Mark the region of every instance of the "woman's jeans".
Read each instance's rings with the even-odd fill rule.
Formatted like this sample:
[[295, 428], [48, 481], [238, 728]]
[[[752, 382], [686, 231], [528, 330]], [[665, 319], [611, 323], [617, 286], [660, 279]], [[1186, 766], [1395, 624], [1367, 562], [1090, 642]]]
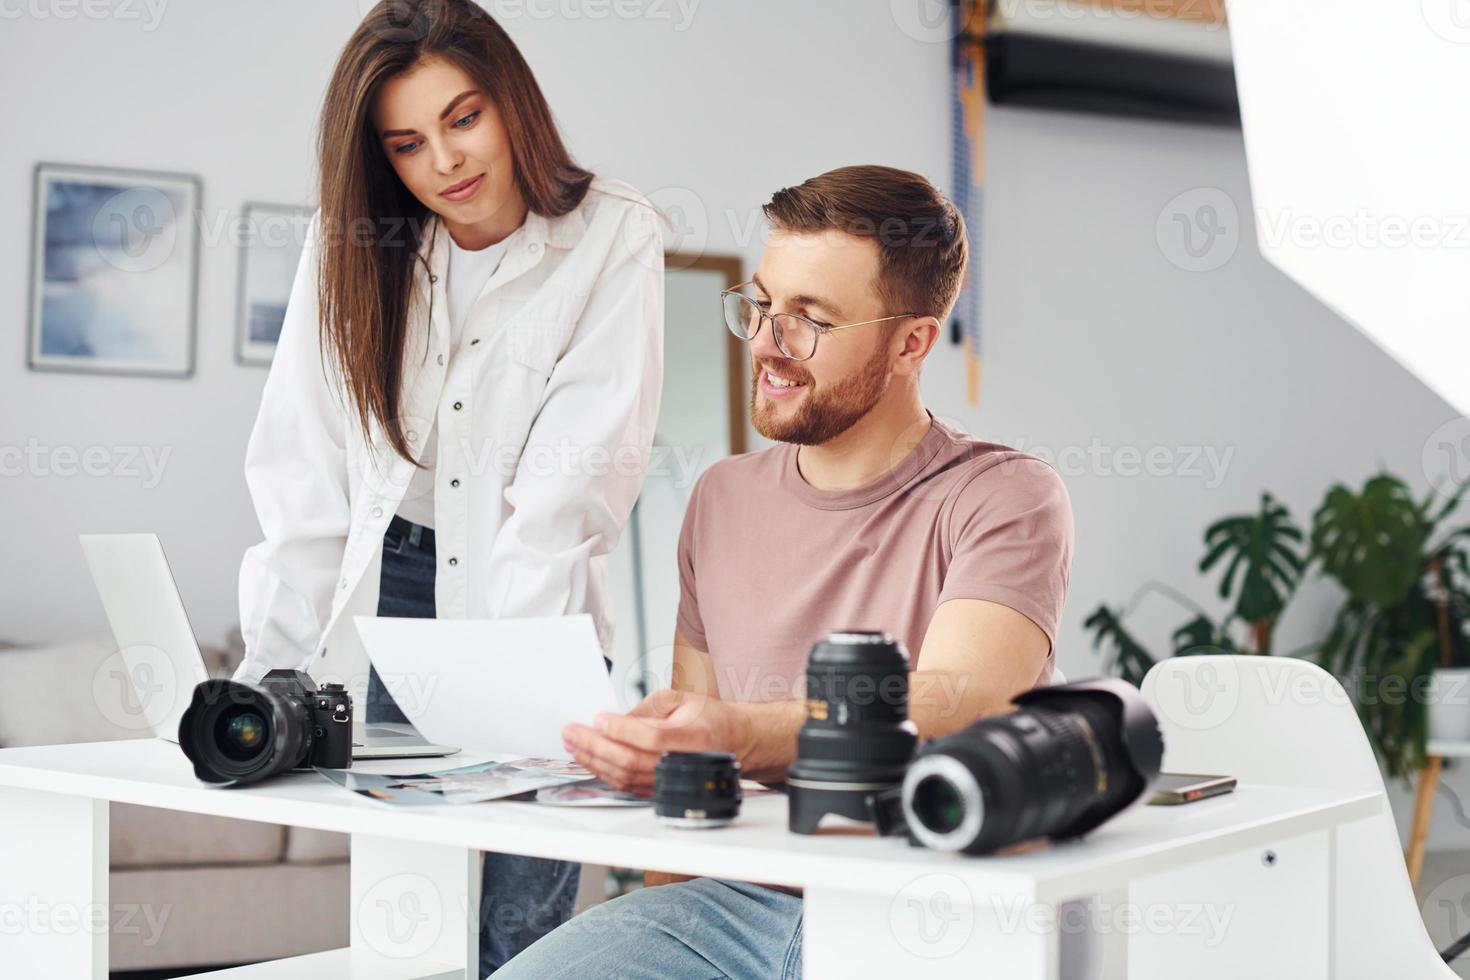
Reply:
[[[480, 910], [479, 977], [488, 975], [571, 916], [578, 887], [580, 868], [578, 863], [488, 852], [484, 856]], [[432, 531], [395, 517], [384, 537], [378, 616], [392, 617], [435, 618], [435, 582], [436, 558]], [[372, 669], [364, 718], [368, 723], [408, 721]]]

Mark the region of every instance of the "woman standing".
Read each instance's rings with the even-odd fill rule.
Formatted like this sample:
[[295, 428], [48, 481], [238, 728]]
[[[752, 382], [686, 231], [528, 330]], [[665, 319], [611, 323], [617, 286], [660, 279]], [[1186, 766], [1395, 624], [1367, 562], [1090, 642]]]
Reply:
[[[378, 616], [485, 618], [591, 613], [609, 658], [613, 620], [603, 567], [641, 488], [659, 405], [662, 365], [663, 253], [652, 206], [628, 185], [597, 177], [573, 163], [526, 61], [499, 25], [469, 0], [384, 0], [346, 43], [327, 90], [319, 134], [320, 196], [245, 459], [246, 478], [265, 537], [242, 560], [240, 602], [246, 658], [235, 677], [255, 682], [273, 667], [301, 667], [317, 654], [353, 594], [376, 587]], [[487, 853], [481, 911], [481, 976], [569, 917], [579, 868], [564, 862]], [[368, 683], [367, 721], [402, 718], [374, 673]], [[381, 553], [381, 576], [363, 575]]]

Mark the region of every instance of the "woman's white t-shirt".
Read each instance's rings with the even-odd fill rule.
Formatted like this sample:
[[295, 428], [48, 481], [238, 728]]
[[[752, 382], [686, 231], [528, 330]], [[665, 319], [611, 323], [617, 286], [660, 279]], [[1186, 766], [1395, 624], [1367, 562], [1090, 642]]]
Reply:
[[[471, 308], [498, 267], [506, 251], [510, 236], [482, 249], [468, 250], [458, 245], [451, 236], [446, 236], [450, 248], [446, 273], [447, 311], [451, 327], [450, 358], [458, 353], [465, 320]], [[420, 461], [427, 467], [415, 471], [396, 512], [398, 516], [426, 527], [434, 527], [434, 468], [438, 453], [438, 431], [436, 422], [431, 428]]]

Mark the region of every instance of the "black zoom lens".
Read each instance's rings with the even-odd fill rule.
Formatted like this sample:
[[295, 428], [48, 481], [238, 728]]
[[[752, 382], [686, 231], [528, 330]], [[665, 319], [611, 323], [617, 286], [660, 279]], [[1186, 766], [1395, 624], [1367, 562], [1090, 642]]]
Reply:
[[798, 734], [796, 758], [788, 772], [789, 828], [794, 833], [814, 834], [823, 816], [832, 813], [863, 821], [871, 819], [866, 797], [899, 785], [916, 746], [916, 734], [908, 719], [908, 659], [903, 646], [881, 631], [832, 631], [810, 651], [807, 672], [808, 717]]
[[664, 754], [655, 768], [654, 811], [662, 824], [685, 828], [707, 828], [729, 824], [737, 815], [741, 804], [740, 767], [734, 755], [722, 752], [672, 752]]
[[199, 683], [179, 725], [179, 745], [192, 763], [198, 778], [211, 783], [242, 784], [261, 780], [301, 764], [311, 745], [312, 723], [305, 706], [300, 701], [260, 686], [213, 678]]
[[1164, 747], [1155, 717], [1136, 688], [1115, 678], [1033, 689], [1014, 699], [1020, 710], [980, 721], [958, 733], [924, 744], [902, 783], [902, 806], [909, 830], [918, 842], [935, 849], [980, 854], [1035, 837], [1069, 838], [1088, 832], [1139, 798], [1158, 774]]
[[233, 761], [247, 762], [257, 757], [265, 746], [267, 729], [265, 720], [253, 707], [246, 705], [237, 705], [219, 714], [215, 727], [215, 742], [223, 754]]

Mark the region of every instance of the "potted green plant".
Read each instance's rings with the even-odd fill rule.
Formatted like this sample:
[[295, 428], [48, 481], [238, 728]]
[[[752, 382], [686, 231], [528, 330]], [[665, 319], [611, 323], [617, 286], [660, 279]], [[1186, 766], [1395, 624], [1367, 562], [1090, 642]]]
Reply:
[[1330, 488], [1313, 516], [1309, 542], [1294, 524], [1286, 507], [1264, 492], [1257, 513], [1226, 517], [1206, 529], [1202, 574], [1224, 563], [1218, 595], [1232, 600], [1230, 612], [1218, 625], [1182, 594], [1158, 583], [1149, 583], [1121, 610], [1102, 605], [1083, 622], [1113, 670], [1137, 685], [1157, 660], [1125, 627], [1126, 618], [1146, 595], [1163, 592], [1195, 614], [1172, 635], [1173, 656], [1217, 652], [1270, 654], [1275, 624], [1310, 568], [1341, 586], [1346, 599], [1333, 616], [1326, 637], [1287, 654], [1312, 656], [1343, 682], [1389, 775], [1405, 778], [1423, 766], [1431, 712], [1444, 714], [1435, 727], [1452, 730], [1448, 722], [1470, 722], [1470, 689], [1460, 688], [1460, 702], [1446, 698], [1448, 672], [1470, 668], [1470, 644], [1465, 633], [1470, 620], [1470, 526], [1446, 530], [1444, 524], [1462, 500], [1466, 485], [1441, 501], [1435, 493], [1417, 502], [1401, 479], [1378, 473], [1356, 492], [1339, 483]]
[[1331, 488], [1314, 516], [1310, 553], [1323, 572], [1347, 593], [1316, 653], [1320, 664], [1345, 681], [1367, 731], [1390, 775], [1406, 777], [1424, 766], [1430, 707], [1436, 704], [1453, 711], [1457, 707], [1432, 694], [1435, 671], [1470, 667], [1470, 649], [1464, 630], [1470, 619], [1470, 558], [1464, 546], [1470, 527], [1442, 530], [1446, 519], [1462, 501], [1464, 486], [1437, 505], [1435, 493], [1417, 502], [1404, 482], [1389, 474], [1380, 474], [1369, 479], [1358, 493], [1340, 484]]
[[1302, 551], [1303, 533], [1293, 522], [1286, 507], [1264, 492], [1257, 513], [1225, 517], [1209, 526], [1204, 533], [1205, 552], [1197, 567], [1202, 574], [1224, 564], [1217, 590], [1219, 597], [1230, 602], [1230, 612], [1218, 623], [1187, 597], [1162, 583], [1148, 582], [1120, 610], [1101, 605], [1083, 623], [1094, 634], [1094, 648], [1104, 650], [1109, 666], [1136, 686], [1157, 660], [1126, 628], [1123, 623], [1145, 597], [1160, 593], [1194, 614], [1171, 635], [1173, 656], [1207, 653], [1270, 653], [1274, 625], [1299, 584], [1306, 563]]

